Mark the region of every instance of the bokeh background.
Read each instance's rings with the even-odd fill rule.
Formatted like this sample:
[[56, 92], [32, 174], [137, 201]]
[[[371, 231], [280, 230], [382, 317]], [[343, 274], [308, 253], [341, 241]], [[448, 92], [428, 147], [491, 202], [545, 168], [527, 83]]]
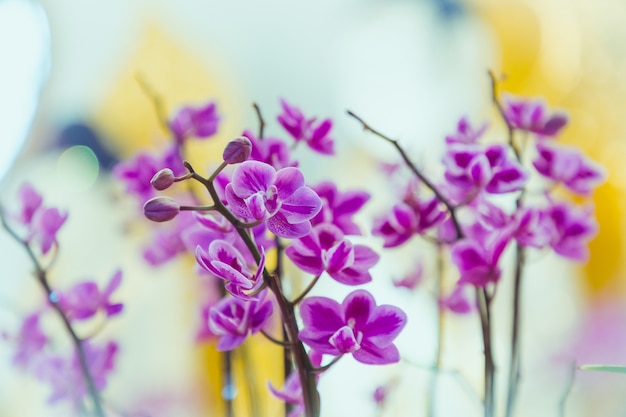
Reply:
[[[197, 277], [185, 259], [154, 270], [141, 261], [142, 228], [109, 169], [141, 148], [157, 148], [167, 140], [151, 104], [136, 79], [146, 80], [161, 96], [169, 113], [183, 104], [216, 99], [223, 120], [217, 137], [192, 149], [189, 157], [199, 165], [215, 161], [226, 141], [257, 125], [251, 102], [259, 103], [272, 132], [279, 132], [275, 120], [281, 96], [302, 107], [306, 113], [333, 118], [338, 155], [335, 159], [307, 157], [302, 164], [310, 183], [332, 178], [344, 188], [357, 187], [371, 191], [374, 201], [390, 198], [376, 162], [396, 160], [393, 151], [362, 131], [344, 110], [353, 110], [383, 132], [399, 139], [417, 162], [436, 171], [444, 136], [454, 131], [457, 120], [465, 114], [474, 122], [490, 121], [492, 136], [505, 133], [490, 102], [489, 69], [504, 77], [499, 88], [518, 95], [544, 97], [551, 107], [567, 109], [572, 119], [561, 140], [577, 146], [608, 169], [608, 180], [593, 196], [601, 232], [592, 243], [589, 263], [575, 266], [550, 255], [531, 258], [524, 287], [523, 368], [518, 416], [559, 415], [559, 405], [572, 382], [566, 406], [567, 416], [621, 416], [626, 414], [626, 377], [612, 374], [570, 373], [570, 363], [626, 363], [626, 259], [624, 255], [626, 186], [626, 133], [622, 117], [626, 106], [626, 3], [616, 0], [361, 0], [294, 2], [283, 0], [179, 1], [144, 0], [0, 0], [0, 202], [10, 205], [21, 182], [27, 180], [43, 191], [47, 202], [68, 208], [71, 217], [61, 235], [61, 252], [54, 270], [54, 282], [61, 286], [89, 276], [103, 283], [118, 266], [124, 270], [124, 283], [117, 298], [127, 303], [124, 314], [105, 328], [103, 337], [118, 339], [122, 348], [104, 396], [111, 409], [128, 416], [211, 416], [223, 413], [219, 356], [210, 344], [193, 343], [197, 320]], [[393, 287], [390, 281], [410, 268], [416, 248], [384, 255], [369, 290], [376, 291], [378, 302], [399, 304], [409, 312], [410, 323], [398, 342], [405, 362], [375, 369], [346, 358], [320, 381], [324, 416], [425, 416], [430, 364], [435, 350], [436, 306], [426, 289], [410, 293]], [[436, 402], [439, 416], [480, 416], [481, 358], [478, 318], [448, 316], [445, 331], [443, 372]], [[40, 302], [40, 291], [29, 275], [31, 267], [13, 243], [3, 235], [0, 239], [0, 330], [14, 331], [21, 317]], [[281, 413], [281, 404], [262, 393], [268, 380], [280, 386], [282, 367], [278, 350], [256, 336], [246, 349], [256, 365], [252, 371], [238, 370], [238, 415], [273, 416]], [[70, 416], [64, 405], [46, 406], [47, 387], [11, 368], [11, 343], [0, 344], [0, 416]], [[495, 304], [496, 364], [507, 364], [508, 318], [510, 314], [510, 276], [505, 276]], [[247, 405], [245, 385], [251, 381], [259, 392], [260, 408], [252, 415]], [[384, 408], [377, 407], [371, 394], [378, 385], [390, 383], [392, 388]], [[327, 285], [316, 290], [339, 299], [347, 290]], [[386, 205], [382, 201], [368, 204], [370, 215]], [[504, 375], [498, 379], [499, 392], [504, 393]]]

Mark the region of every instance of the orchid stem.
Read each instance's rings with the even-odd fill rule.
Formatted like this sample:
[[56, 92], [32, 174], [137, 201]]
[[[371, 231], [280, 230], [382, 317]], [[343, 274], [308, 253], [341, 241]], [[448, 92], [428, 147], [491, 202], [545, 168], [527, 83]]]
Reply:
[[35, 276], [43, 289], [49, 303], [60, 318], [76, 349], [82, 374], [86, 384], [88, 392], [93, 404], [95, 417], [105, 417], [104, 409], [92, 375], [91, 374], [87, 362], [83, 342], [77, 335], [70, 321], [59, 304], [59, 299], [57, 295], [50, 286], [47, 276], [47, 271], [43, 269], [29, 243], [21, 239], [18, 235], [9, 225], [4, 214], [2, 207], [0, 205], [0, 220], [4, 228], [15, 241], [21, 244], [35, 267]]

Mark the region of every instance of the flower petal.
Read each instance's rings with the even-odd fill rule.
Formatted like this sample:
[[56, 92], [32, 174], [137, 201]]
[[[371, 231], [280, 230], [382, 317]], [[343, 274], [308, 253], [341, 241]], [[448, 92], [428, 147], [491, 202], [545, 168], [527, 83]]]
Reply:
[[360, 349], [356, 351], [352, 354], [355, 359], [361, 363], [377, 365], [395, 363], [399, 362], [400, 358], [399, 352], [396, 346], [392, 344], [381, 348], [367, 343], [363, 343]]
[[305, 185], [305, 181], [304, 176], [298, 168], [288, 167], [277, 171], [274, 185], [277, 187], [279, 199], [284, 200], [291, 196], [294, 192]]
[[372, 314], [368, 323], [362, 330], [365, 340], [379, 347], [383, 347], [392, 343], [406, 324], [407, 318], [406, 313], [397, 307], [389, 305], [381, 305], [376, 308]]
[[276, 177], [276, 172], [272, 166], [258, 161], [249, 160], [242, 163], [235, 168], [232, 177], [232, 184], [235, 194], [239, 197], [244, 199], [255, 193], [262, 191], [266, 191], [270, 185], [274, 184]]

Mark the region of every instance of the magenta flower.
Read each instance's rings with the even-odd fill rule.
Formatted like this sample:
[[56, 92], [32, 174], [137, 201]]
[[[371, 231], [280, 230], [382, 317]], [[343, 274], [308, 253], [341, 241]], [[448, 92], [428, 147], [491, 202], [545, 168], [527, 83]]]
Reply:
[[567, 124], [568, 120], [567, 114], [560, 112], [549, 113], [546, 105], [543, 100], [528, 100], [511, 96], [504, 97], [503, 108], [506, 119], [511, 126], [516, 129], [528, 131], [544, 137], [551, 137], [557, 135], [562, 128]]
[[311, 221], [312, 225], [324, 223], [330, 223], [336, 225], [345, 235], [361, 235], [360, 229], [352, 220], [353, 215], [360, 210], [363, 206], [370, 198], [369, 192], [361, 191], [349, 191], [341, 193], [333, 182], [325, 181], [312, 187], [321, 199], [322, 203], [322, 207], [320, 211]]
[[17, 216], [17, 220], [23, 224], [28, 225], [30, 224], [37, 210], [42, 206], [43, 198], [31, 184], [26, 181], [20, 188], [18, 192], [18, 199], [21, 204], [21, 209]]
[[208, 247], [208, 252], [205, 252], [202, 247], [198, 246], [195, 253], [198, 264], [203, 268], [217, 277], [227, 281], [225, 288], [234, 296], [241, 299], [251, 299], [244, 291], [253, 291], [259, 288], [263, 281], [262, 276], [265, 260], [265, 254], [263, 253], [256, 272], [252, 273], [246, 265], [246, 262], [242, 254], [231, 244], [223, 240], [213, 240]]
[[[78, 405], [88, 393], [78, 356], [75, 352], [71, 358], [55, 355], [47, 356], [40, 361], [35, 371], [37, 378], [51, 385], [53, 391], [47, 402], [51, 404], [63, 399], [69, 399]], [[109, 342], [103, 346], [96, 346], [89, 342], [83, 342], [88, 367], [98, 390], [103, 390], [106, 385], [108, 376], [113, 369], [116, 355], [118, 351], [118, 345], [114, 342]]]
[[399, 279], [393, 279], [393, 285], [397, 288], [405, 288], [409, 290], [415, 289], [423, 280], [424, 276], [424, 272], [423, 263], [419, 261], [411, 272]]
[[467, 286], [463, 285], [457, 285], [453, 291], [446, 296], [442, 297], [439, 301], [440, 306], [458, 314], [467, 314], [473, 310], [474, 306], [470, 301], [470, 297], [467, 295], [466, 290]]
[[122, 274], [121, 270], [117, 270], [114, 274], [104, 290], [100, 291], [97, 284], [92, 281], [87, 281], [78, 283], [68, 290], [60, 293], [59, 304], [66, 314], [70, 319], [81, 320], [89, 319], [101, 310], [109, 317], [119, 314], [123, 308], [123, 304], [111, 302], [110, 298], [121, 283], [122, 278]]
[[46, 254], [57, 243], [56, 235], [67, 219], [68, 215], [67, 213], [62, 213], [56, 208], [39, 208], [34, 215], [30, 227], [28, 241], [31, 242], [36, 242], [39, 244], [42, 254]]
[[466, 195], [472, 195], [484, 189], [487, 193], [498, 194], [520, 190], [527, 181], [528, 176], [522, 166], [507, 154], [508, 147], [497, 144], [484, 147], [469, 145], [462, 145], [450, 146], [443, 161], [446, 168], [445, 177], [449, 184]]
[[248, 159], [251, 153], [252, 147], [251, 140], [244, 136], [241, 136], [230, 141], [226, 146], [223, 152], [223, 161], [229, 164], [233, 164], [240, 163]]
[[[277, 398], [287, 403], [294, 405], [293, 410], [288, 415], [288, 417], [297, 417], [303, 414], [305, 410], [300, 379], [297, 370], [293, 370], [286, 379], [283, 388], [280, 390], [276, 389], [272, 384], [268, 383], [268, 387], [271, 393]], [[314, 351], [312, 351], [310, 355], [311, 364], [315, 367], [319, 367], [321, 365], [322, 355]], [[315, 377], [319, 379], [319, 374]]]
[[598, 164], [588, 158], [576, 148], [553, 144], [551, 143], [539, 142], [536, 146], [538, 153], [538, 157], [533, 162], [534, 166], [540, 174], [557, 182], [561, 182], [572, 191], [579, 194], [588, 194], [596, 187], [605, 180], [605, 174], [603, 168]]
[[269, 165], [256, 161], [246, 161], [236, 167], [233, 173], [232, 182], [226, 186], [225, 195], [230, 209], [235, 215], [248, 220], [265, 221], [269, 230], [276, 235], [287, 238], [295, 238], [303, 236], [309, 233], [311, 229], [310, 221], [319, 211], [321, 207], [321, 200], [312, 189], [304, 185], [304, 176], [298, 168], [291, 167], [283, 168], [277, 171]]
[[285, 253], [299, 268], [306, 272], [319, 276], [325, 271], [335, 280], [347, 285], [359, 285], [371, 281], [369, 269], [378, 262], [379, 256], [369, 247], [362, 245], [354, 245], [346, 239], [340, 229], [330, 224], [321, 224], [314, 227], [308, 235], [292, 241], [290, 246], [286, 248]]
[[40, 327], [40, 312], [36, 312], [27, 316], [22, 323], [16, 341], [16, 351], [12, 359], [13, 364], [24, 369], [30, 369], [36, 363], [36, 359], [43, 353], [44, 348], [48, 342], [48, 338]]
[[209, 327], [212, 332], [219, 337], [217, 348], [220, 351], [225, 351], [232, 350], [239, 346], [249, 335], [258, 332], [265, 324], [271, 315], [273, 309], [273, 305], [270, 299], [266, 297], [267, 291], [263, 290], [259, 295], [258, 299], [244, 300], [239, 298], [227, 297], [220, 300], [215, 306], [210, 309], [209, 316]]
[[368, 364], [383, 364], [394, 363], [400, 360], [399, 352], [393, 342], [406, 323], [407, 318], [405, 313], [399, 308], [389, 305], [376, 306], [374, 298], [367, 290], [356, 290], [348, 295], [341, 304], [331, 299], [324, 297], [309, 297], [302, 302], [300, 312], [304, 323], [304, 327], [299, 336], [302, 341], [318, 352], [335, 356], [348, 353], [352, 354], [357, 361]]
[[206, 104], [196, 107], [186, 106], [181, 108], [170, 122], [170, 126], [176, 138], [179, 142], [191, 137], [200, 138], [207, 138], [214, 135], [217, 132], [220, 119], [216, 109], [216, 104], [213, 102], [207, 102]]
[[247, 130], [242, 134], [251, 141], [252, 147], [250, 159], [268, 164], [275, 168], [276, 170], [290, 166], [294, 167], [299, 164], [295, 161], [291, 161], [291, 152], [288, 145], [286, 143], [279, 139], [271, 137], [265, 137], [261, 139], [257, 139], [251, 131]]
[[334, 154], [334, 140], [328, 135], [332, 126], [332, 122], [329, 118], [318, 123], [316, 118], [307, 119], [298, 107], [291, 105], [284, 100], [280, 100], [283, 111], [277, 118], [279, 122], [297, 142], [304, 141], [310, 148], [319, 153], [329, 155]]
[[113, 168], [113, 175], [125, 184], [127, 192], [136, 196], [140, 199], [142, 203], [156, 194], [151, 182], [155, 175], [164, 168], [168, 168], [172, 171], [173, 175], [180, 175], [185, 171], [178, 148], [172, 146], [162, 155], [158, 157], [144, 152], [137, 154], [133, 159], [119, 163]]
[[551, 206], [545, 211], [546, 215], [545, 219], [551, 229], [549, 244], [557, 254], [570, 259], [578, 261], [586, 261], [589, 256], [588, 242], [597, 234], [598, 226], [594, 218], [591, 208], [580, 208], [568, 203], [559, 203]]
[[456, 265], [460, 272], [460, 278], [457, 284], [470, 284], [479, 287], [483, 287], [490, 283], [494, 283], [498, 281], [501, 274], [501, 270], [498, 264], [499, 259], [509, 241], [510, 233], [494, 232], [479, 240], [465, 238], [452, 246], [451, 254], [452, 262]]
[[415, 234], [422, 234], [444, 220], [447, 214], [436, 197], [423, 201], [414, 197], [411, 201], [403, 202], [395, 205], [390, 212], [386, 216], [375, 219], [372, 232], [373, 236], [381, 236], [384, 240], [384, 247], [387, 248], [397, 247], [405, 242]]
[[466, 117], [462, 117], [457, 124], [457, 130], [454, 135], [446, 136], [445, 140], [447, 144], [453, 144], [457, 143], [464, 144], [473, 144], [477, 143], [478, 139], [482, 136], [488, 127], [487, 123], [485, 123], [476, 130], [472, 127]]

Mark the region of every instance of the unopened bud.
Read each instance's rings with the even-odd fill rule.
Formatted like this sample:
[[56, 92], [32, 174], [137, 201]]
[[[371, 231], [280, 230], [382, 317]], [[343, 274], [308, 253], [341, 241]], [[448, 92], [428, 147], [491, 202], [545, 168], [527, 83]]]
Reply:
[[170, 187], [175, 181], [175, 177], [172, 170], [168, 168], [164, 168], [156, 173], [151, 180], [150, 183], [155, 190], [161, 191], [166, 189]]
[[180, 205], [173, 199], [165, 197], [156, 197], [149, 200], [145, 203], [143, 208], [145, 217], [152, 221], [161, 222], [169, 221], [178, 215], [180, 211]]
[[250, 140], [247, 137], [243, 136], [235, 139], [229, 142], [226, 146], [223, 153], [223, 159], [226, 163], [230, 164], [234, 164], [243, 162], [247, 160], [250, 155], [252, 149], [252, 145]]

